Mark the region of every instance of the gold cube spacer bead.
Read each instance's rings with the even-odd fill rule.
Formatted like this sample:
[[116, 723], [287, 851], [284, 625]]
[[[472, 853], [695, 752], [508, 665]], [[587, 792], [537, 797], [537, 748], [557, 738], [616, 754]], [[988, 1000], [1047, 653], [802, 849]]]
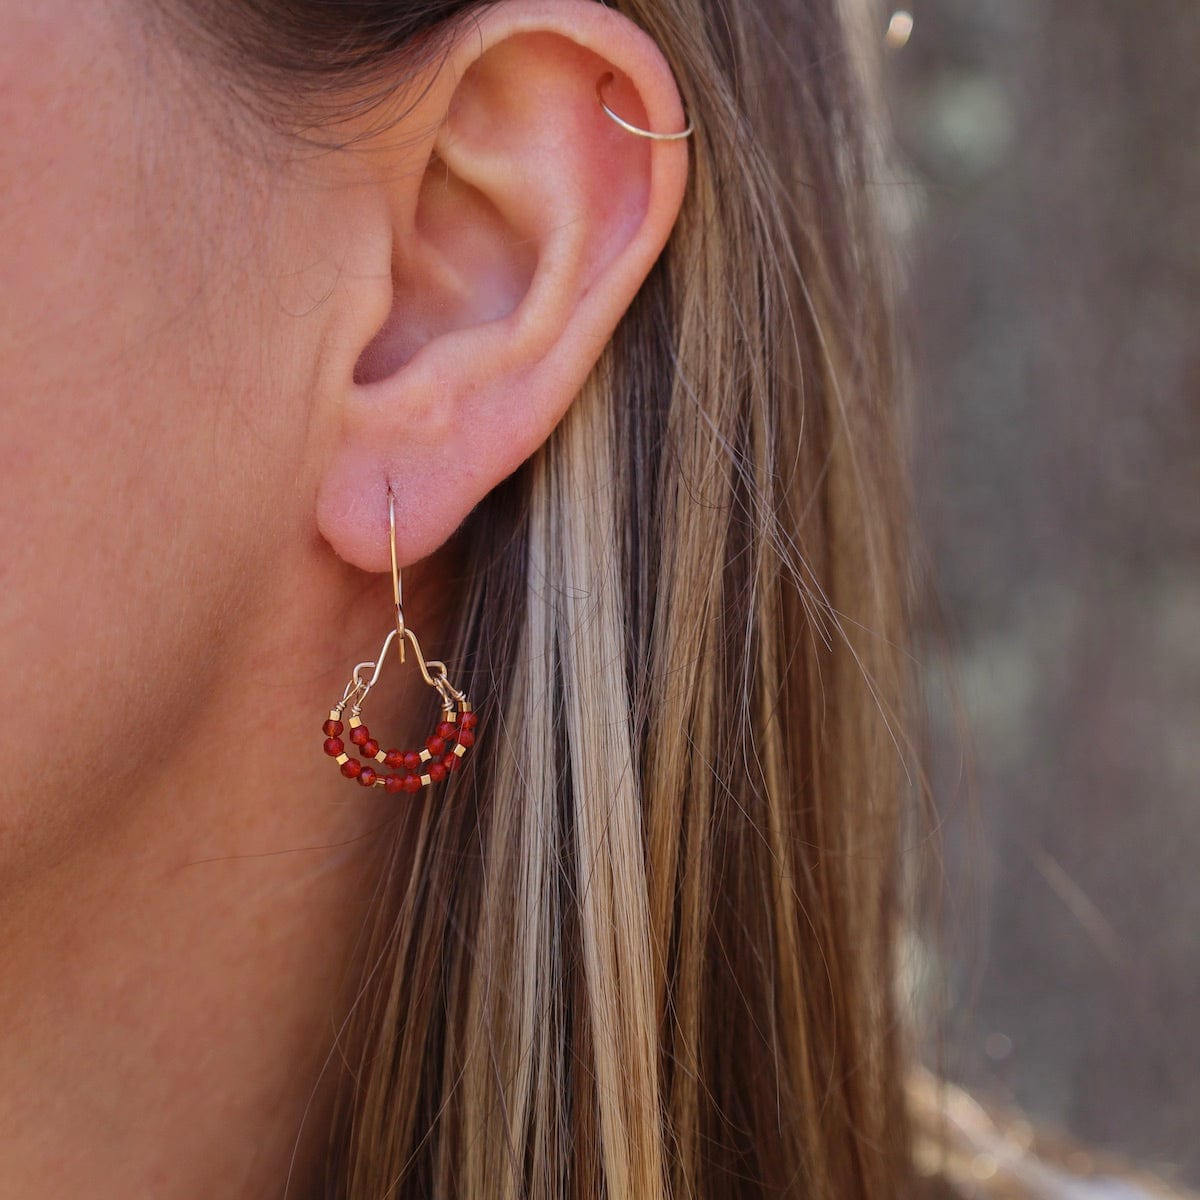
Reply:
[[338, 708], [332, 708], [329, 713], [329, 719], [333, 721], [341, 721], [342, 711]]
[[427, 774], [422, 774], [419, 778], [423, 786], [429, 786], [432, 781], [431, 776]]
[[423, 748], [419, 754], [421, 761], [428, 761], [433, 757], [428, 748]]
[[363, 723], [361, 719], [358, 715], [354, 715], [349, 718], [348, 726], [353, 729], [362, 725]]
[[386, 759], [386, 751], [381, 748], [374, 757], [377, 762], [385, 763]]
[[465, 754], [467, 748], [460, 744], [456, 744], [453, 753], [460, 758]]
[[349, 755], [344, 752], [337, 756], [335, 760], [339, 765], [344, 763], [349, 760]]

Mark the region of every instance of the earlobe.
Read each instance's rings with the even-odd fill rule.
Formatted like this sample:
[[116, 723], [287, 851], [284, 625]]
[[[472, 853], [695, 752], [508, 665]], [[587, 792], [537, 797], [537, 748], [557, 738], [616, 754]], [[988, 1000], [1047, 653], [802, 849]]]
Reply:
[[[341, 359], [326, 372], [339, 435], [328, 452], [318, 500], [318, 527], [338, 554], [363, 570], [382, 571], [388, 566], [387, 485], [398, 496], [398, 548], [405, 564], [421, 559], [443, 543], [480, 499], [542, 445], [569, 406], [666, 242], [682, 199], [688, 163], [685, 143], [655, 143], [627, 132], [603, 112], [596, 82], [611, 71], [603, 98], [642, 126], [679, 129], [684, 112], [668, 65], [647, 35], [623, 16], [591, 0], [510, 0], [488, 8], [448, 56], [405, 121], [425, 136], [387, 135], [370, 148], [383, 201], [370, 210], [390, 223], [389, 238], [363, 227], [372, 247], [389, 247], [389, 258], [363, 274], [360, 322], [348, 318], [354, 337], [339, 340]], [[380, 287], [389, 289], [382, 322]], [[354, 285], [342, 297], [353, 305]]]

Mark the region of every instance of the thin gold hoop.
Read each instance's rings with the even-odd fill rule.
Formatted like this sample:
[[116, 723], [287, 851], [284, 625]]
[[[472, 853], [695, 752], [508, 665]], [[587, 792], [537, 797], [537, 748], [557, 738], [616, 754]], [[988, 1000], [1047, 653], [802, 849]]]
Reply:
[[603, 93], [604, 86], [615, 78], [614, 72], [607, 72], [598, 79], [596, 86], [596, 95], [602, 109], [612, 120], [625, 130], [638, 136], [653, 140], [665, 141], [678, 140], [688, 137], [694, 131], [691, 120], [683, 131], [669, 133], [663, 133], [646, 130], [630, 123], [613, 111], [604, 100]]

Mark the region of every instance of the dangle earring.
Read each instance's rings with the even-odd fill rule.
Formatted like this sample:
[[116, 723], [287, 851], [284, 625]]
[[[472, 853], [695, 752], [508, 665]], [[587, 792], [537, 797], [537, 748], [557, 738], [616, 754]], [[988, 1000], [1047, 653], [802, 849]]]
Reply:
[[[397, 563], [394, 499], [389, 483], [388, 500], [392, 574], [395, 609], [395, 628], [389, 631], [376, 660], [358, 663], [340, 701], [331, 710], [323, 728], [326, 738], [323, 750], [339, 764], [342, 774], [366, 787], [380, 786], [390, 793], [416, 793], [423, 787], [443, 781], [449, 772], [457, 769], [464, 754], [474, 741], [477, 716], [468, 698], [449, 681], [444, 662], [424, 659], [418, 640], [404, 620], [400, 574]], [[362, 705], [381, 674], [384, 658], [395, 639], [401, 664], [405, 661], [405, 642], [410, 642], [424, 681], [438, 692], [442, 702], [441, 719], [420, 750], [382, 749], [361, 719]], [[342, 739], [343, 715], [348, 710], [349, 741], [367, 761], [350, 756]], [[370, 764], [372, 760], [391, 770], [385, 771]]]

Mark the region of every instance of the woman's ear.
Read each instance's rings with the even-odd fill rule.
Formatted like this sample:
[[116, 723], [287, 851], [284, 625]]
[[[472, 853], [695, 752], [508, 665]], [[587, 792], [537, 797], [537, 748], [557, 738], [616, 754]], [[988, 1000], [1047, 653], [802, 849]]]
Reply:
[[323, 349], [320, 402], [334, 410], [318, 425], [335, 433], [323, 452], [317, 516], [320, 531], [342, 558], [367, 571], [388, 569], [387, 486], [397, 495], [397, 547], [403, 564], [420, 559], [441, 545], [485, 494], [535, 452], [562, 418], [667, 240], [681, 204], [687, 173], [686, 141], [652, 141], [619, 128], [598, 103], [597, 82], [610, 71], [603, 98], [622, 117], [643, 128], [668, 132], [684, 128], [684, 111], [670, 68], [652, 40], [629, 19], [594, 0], [504, 0], [488, 6], [457, 35], [447, 55], [415, 82], [399, 125], [353, 149], [368, 165], [368, 202], [358, 189], [347, 222], [352, 269], [339, 281], [337, 331]]

